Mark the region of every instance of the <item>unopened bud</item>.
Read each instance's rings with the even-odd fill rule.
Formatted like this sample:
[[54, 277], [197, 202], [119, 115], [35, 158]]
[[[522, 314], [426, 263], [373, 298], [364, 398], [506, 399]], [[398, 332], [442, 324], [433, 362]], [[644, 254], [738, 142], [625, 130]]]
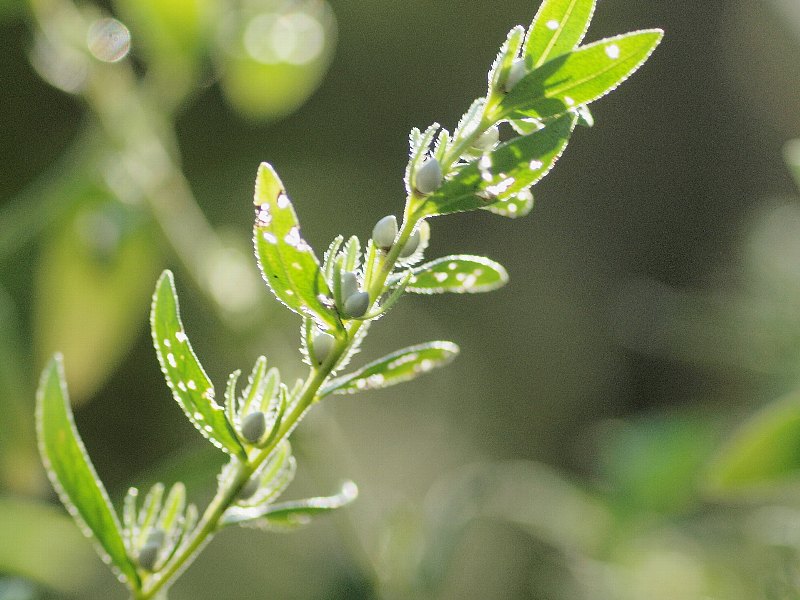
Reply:
[[428, 222], [423, 220], [418, 225], [403, 248], [399, 255], [401, 259], [407, 258], [415, 253], [421, 246], [426, 247], [430, 236], [430, 226]]
[[241, 434], [249, 443], [254, 444], [258, 442], [264, 434], [266, 430], [266, 418], [263, 412], [257, 411], [246, 415], [242, 420], [240, 428]]
[[342, 302], [346, 304], [346, 300], [358, 292], [358, 281], [355, 273], [348, 271], [343, 271], [341, 274], [341, 294]]
[[510, 92], [527, 74], [527, 67], [523, 58], [515, 59], [509, 71], [503, 86], [506, 92]]
[[430, 158], [423, 163], [416, 173], [415, 180], [415, 186], [417, 191], [424, 195], [430, 194], [438, 189], [442, 185], [443, 176], [440, 164], [435, 158]]
[[473, 147], [478, 150], [483, 152], [491, 150], [496, 145], [499, 140], [499, 131], [497, 127], [493, 126], [480, 135], [474, 143]]
[[352, 318], [357, 318], [363, 316], [369, 307], [370, 299], [368, 292], [358, 292], [348, 297], [344, 304], [344, 316]]
[[138, 562], [141, 568], [147, 571], [153, 571], [155, 567], [158, 556], [164, 541], [164, 532], [160, 529], [154, 529], [149, 533], [145, 542], [139, 551], [138, 556]]
[[389, 215], [379, 220], [373, 228], [372, 237], [374, 243], [378, 248], [385, 249], [389, 249], [392, 245], [398, 233], [398, 226], [396, 217], [393, 215]]
[[247, 500], [253, 496], [258, 490], [261, 484], [261, 482], [258, 473], [254, 474], [241, 489], [239, 492], [238, 497], [241, 500]]
[[329, 334], [322, 332], [318, 332], [314, 334], [312, 342], [313, 342], [313, 359], [317, 365], [322, 365], [328, 357], [333, 349], [335, 341], [334, 337]]

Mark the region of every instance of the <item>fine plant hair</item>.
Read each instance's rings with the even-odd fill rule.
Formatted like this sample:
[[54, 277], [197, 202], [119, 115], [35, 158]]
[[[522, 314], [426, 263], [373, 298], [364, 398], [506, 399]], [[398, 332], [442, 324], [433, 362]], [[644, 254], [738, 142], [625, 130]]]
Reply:
[[222, 402], [189, 343], [181, 318], [173, 275], [166, 270], [156, 284], [151, 313], [152, 338], [161, 369], [175, 400], [198, 431], [230, 459], [218, 475], [215, 495], [203, 512], [187, 501], [184, 483], [155, 484], [140, 501], [138, 489], [129, 489], [119, 517], [89, 459], [74, 424], [67, 394], [62, 356], [55, 355], [44, 370], [37, 395], [37, 431], [42, 458], [59, 497], [134, 599], [164, 598], [169, 587], [217, 531], [232, 525], [284, 530], [308, 523], [313, 517], [340, 508], [356, 498], [356, 485], [348, 481], [332, 496], [278, 502], [297, 469], [288, 438], [310, 407], [331, 395], [355, 393], [405, 382], [453, 360], [459, 349], [451, 342], [433, 341], [398, 350], [352, 371], [346, 369], [373, 322], [389, 312], [404, 294], [467, 293], [490, 291], [506, 283], [508, 274], [501, 265], [485, 257], [459, 254], [422, 261], [430, 237], [429, 218], [456, 212], [482, 209], [510, 219], [527, 215], [533, 207], [532, 186], [544, 177], [562, 154], [577, 125], [592, 126], [593, 120], [587, 105], [611, 91], [642, 65], [663, 37], [660, 30], [642, 30], [580, 46], [595, 7], [595, 0], [545, 0], [529, 28], [513, 27], [489, 72], [487, 94], [472, 103], [452, 132], [436, 124], [410, 133], [410, 157], [405, 172], [406, 201], [401, 217], [390, 215], [378, 220], [369, 239], [335, 237], [321, 260], [302, 236], [297, 214], [273, 166], [262, 162], [256, 177], [254, 241], [256, 259], [266, 284], [280, 302], [300, 317], [300, 352], [309, 372], [304, 379], [288, 384], [264, 356], [258, 358], [245, 384], [239, 385], [240, 371], [233, 372], [224, 386]]

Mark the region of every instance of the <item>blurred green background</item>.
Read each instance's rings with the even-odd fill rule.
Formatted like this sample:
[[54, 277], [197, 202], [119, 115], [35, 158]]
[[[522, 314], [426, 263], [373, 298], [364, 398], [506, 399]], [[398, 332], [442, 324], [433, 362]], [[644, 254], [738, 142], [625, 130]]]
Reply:
[[[800, 213], [793, 173], [800, 179], [800, 136], [800, 5], [794, 0], [730, 0], [719, 2], [602, 0], [589, 33], [588, 41], [642, 27], [662, 27], [667, 38], [641, 71], [593, 109], [597, 126], [577, 132], [564, 158], [537, 190], [534, 214], [517, 222], [475, 212], [433, 221], [429, 257], [458, 252], [485, 254], [507, 266], [512, 283], [495, 293], [465, 297], [409, 297], [372, 331], [360, 358], [368, 360], [403, 345], [450, 338], [463, 348], [460, 358], [447, 369], [395, 389], [325, 401], [306, 419], [294, 438], [300, 473], [286, 498], [329, 493], [346, 477], [356, 480], [362, 493], [354, 505], [289, 536], [247, 530], [223, 531], [175, 586], [170, 598], [366, 598], [678, 600], [800, 599], [800, 255]], [[408, 130], [437, 121], [450, 128], [484, 88], [486, 72], [508, 28], [531, 20], [536, 1], [198, 0], [120, 0], [75, 6], [70, 0], [1, 0], [0, 16], [0, 598], [124, 598], [124, 593], [58, 504], [40, 468], [33, 437], [34, 390], [40, 369], [52, 351], [63, 350], [78, 426], [95, 465], [118, 506], [128, 486], [184, 479], [194, 502], [208, 500], [221, 459], [184, 419], [163, 382], [148, 333], [149, 297], [160, 269], [174, 268], [187, 331], [218, 388], [233, 369], [247, 369], [261, 352], [289, 378], [300, 375], [297, 318], [280, 308], [260, 281], [249, 247], [253, 183], [260, 160], [272, 162], [293, 196], [307, 238], [320, 252], [337, 233], [367, 238], [376, 219], [401, 210]], [[101, 62], [86, 51], [86, 26], [97, 18], [113, 15], [129, 27], [131, 54], [119, 62]], [[120, 48], [100, 46], [99, 57], [112, 59]]]

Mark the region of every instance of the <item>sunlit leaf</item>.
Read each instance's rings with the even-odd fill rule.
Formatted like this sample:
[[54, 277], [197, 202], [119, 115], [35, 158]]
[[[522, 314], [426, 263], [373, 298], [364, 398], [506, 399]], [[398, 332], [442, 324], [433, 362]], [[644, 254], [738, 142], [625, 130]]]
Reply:
[[56, 355], [44, 370], [37, 393], [36, 422], [40, 450], [48, 475], [62, 502], [87, 536], [92, 535], [101, 556], [130, 587], [138, 587], [139, 580], [134, 564], [127, 554], [121, 533], [122, 528], [105, 489], [97, 475], [74, 424], [65, 383], [61, 355]]
[[171, 272], [164, 271], [157, 284], [153, 299], [151, 314], [152, 339], [164, 376], [174, 398], [197, 429], [216, 446], [228, 453], [241, 456], [244, 452], [221, 407], [216, 403], [214, 388], [192, 349], [180, 318], [178, 301]]
[[288, 530], [310, 523], [313, 517], [327, 513], [350, 504], [357, 498], [358, 490], [354, 482], [346, 480], [338, 494], [326, 497], [318, 497], [295, 501], [285, 502], [262, 507], [259, 513], [253, 512], [246, 515], [239, 515], [240, 519], [232, 518], [227, 520], [225, 524], [237, 524], [252, 527], [281, 530]]
[[301, 237], [298, 218], [281, 181], [271, 165], [262, 162], [258, 172], [255, 191], [256, 218], [254, 232], [254, 242], [259, 265], [265, 280], [277, 298], [293, 311], [303, 316], [311, 316], [322, 322], [334, 327], [338, 327], [338, 319], [327, 303], [332, 302], [332, 293], [321, 271], [318, 260], [309, 244]]
[[540, 7], [532, 23], [527, 35], [523, 51], [531, 67], [539, 67], [550, 59], [570, 52], [582, 41], [591, 20], [595, 7], [596, 0], [545, 0]]
[[343, 394], [354, 393], [366, 390], [383, 388], [410, 380], [435, 368], [443, 366], [452, 361], [459, 352], [458, 346], [450, 342], [436, 341], [405, 348], [385, 356], [368, 364], [355, 372], [331, 380], [318, 392], [321, 397], [332, 393]]
[[709, 489], [716, 493], [729, 493], [753, 491], [789, 484], [800, 485], [800, 393], [794, 392], [784, 399], [766, 406], [743, 424], [721, 450], [709, 470]]
[[504, 285], [508, 280], [508, 274], [503, 266], [482, 256], [455, 255], [446, 256], [424, 264], [413, 269], [411, 278], [406, 288], [408, 292], [427, 294], [450, 292], [459, 293], [473, 293], [491, 291]]
[[437, 191], [428, 196], [421, 209], [423, 215], [437, 215], [483, 208], [519, 194], [537, 182], [548, 173], [562, 153], [567, 144], [575, 125], [575, 115], [565, 115], [547, 124], [547, 126], [529, 135], [516, 138], [499, 146], [493, 151], [463, 167]]
[[530, 190], [525, 189], [513, 196], [496, 202], [495, 203], [483, 208], [488, 211], [501, 216], [509, 218], [518, 218], [526, 216], [531, 212], [534, 206], [534, 199]]
[[584, 46], [571, 53], [552, 59], [522, 79], [500, 103], [500, 110], [503, 116], [545, 118], [561, 114], [572, 108], [594, 101], [611, 91], [624, 81], [644, 63], [659, 43], [664, 34], [659, 30], [643, 30], [606, 39]]

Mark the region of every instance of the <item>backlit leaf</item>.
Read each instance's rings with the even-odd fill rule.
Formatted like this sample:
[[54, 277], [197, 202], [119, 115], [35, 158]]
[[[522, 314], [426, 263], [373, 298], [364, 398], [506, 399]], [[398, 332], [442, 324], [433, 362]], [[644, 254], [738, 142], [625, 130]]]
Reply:
[[643, 64], [661, 40], [663, 33], [659, 30], [643, 30], [606, 39], [584, 46], [571, 53], [552, 59], [523, 78], [503, 100], [499, 107], [502, 116], [545, 118], [561, 114], [575, 107], [595, 101], [617, 87]]
[[450, 342], [436, 341], [405, 348], [390, 354], [368, 364], [355, 372], [331, 380], [319, 392], [320, 397], [333, 393], [346, 394], [367, 390], [384, 388], [413, 379], [435, 368], [443, 366], [452, 361], [459, 352], [458, 346]]
[[157, 284], [152, 303], [151, 318], [152, 339], [165, 379], [175, 399], [194, 426], [217, 447], [230, 454], [242, 456], [244, 452], [221, 407], [216, 403], [214, 388], [192, 349], [180, 318], [178, 301], [171, 271], [164, 271]]
[[61, 355], [55, 355], [44, 370], [37, 393], [36, 425], [40, 450], [48, 475], [62, 502], [87, 536], [93, 536], [97, 549], [101, 556], [132, 589], [139, 586], [139, 578], [134, 564], [126, 552], [122, 534], [122, 528], [105, 489], [97, 475], [74, 424], [64, 377]]
[[300, 235], [299, 221], [281, 180], [269, 164], [263, 162], [259, 168], [255, 190], [256, 219], [254, 230], [254, 241], [256, 253], [263, 277], [277, 298], [293, 311], [303, 316], [312, 316], [318, 321], [334, 327], [339, 327], [338, 319], [328, 305], [332, 300], [332, 294], [321, 271], [319, 262], [312, 248]]
[[562, 153], [568, 142], [575, 125], [575, 115], [565, 115], [547, 124], [547, 126], [529, 135], [516, 138], [499, 146], [493, 151], [463, 167], [438, 190], [427, 198], [421, 209], [422, 214], [429, 216], [483, 208], [519, 194], [537, 182], [548, 173]]
[[406, 291], [416, 293], [428, 294], [449, 292], [458, 293], [473, 293], [491, 291], [504, 285], [508, 280], [508, 274], [503, 266], [482, 256], [455, 255], [442, 257], [413, 269]]
[[539, 67], [550, 59], [570, 52], [581, 42], [588, 27], [594, 11], [596, 0], [545, 0], [540, 7], [530, 27], [524, 46], [523, 52], [531, 67]]
[[525, 189], [513, 196], [499, 201], [484, 208], [486, 210], [495, 214], [509, 218], [518, 218], [526, 216], [531, 212], [534, 206], [534, 199], [530, 190]]

